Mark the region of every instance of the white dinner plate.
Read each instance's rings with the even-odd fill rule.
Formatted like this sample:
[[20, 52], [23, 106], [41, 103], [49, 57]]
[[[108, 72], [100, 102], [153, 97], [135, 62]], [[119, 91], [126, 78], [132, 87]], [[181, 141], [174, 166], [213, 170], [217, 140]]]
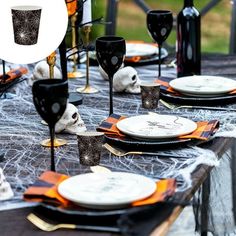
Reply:
[[189, 95], [218, 95], [227, 93], [235, 89], [236, 89], [236, 82], [235, 80], [223, 77], [215, 76], [198, 76], [194, 75], [196, 76], [189, 76], [178, 78], [173, 80], [169, 83], [172, 88], [184, 94]]
[[172, 138], [191, 133], [197, 128], [197, 124], [194, 122], [188, 119], [177, 116], [171, 115], [161, 115], [158, 114], [154, 115], [141, 115], [128, 118], [122, 120], [117, 123], [117, 128], [124, 133], [133, 137], [136, 138], [147, 140], [147, 139], [152, 140], [166, 138]]
[[78, 175], [70, 178], [64, 181], [58, 186], [58, 190], [61, 195], [65, 198], [77, 204], [88, 208], [99, 209], [115, 209], [124, 207], [129, 205], [134, 201], [140, 200], [148, 197], [155, 192], [156, 188], [156, 183], [151, 179], [141, 175], [129, 173], [121, 172], [111, 172], [109, 173], [90, 173]]
[[127, 58], [132, 57], [140, 56], [141, 57], [147, 56], [151, 56], [155, 54], [158, 54], [158, 47], [154, 45], [145, 43], [126, 43], [126, 56]]

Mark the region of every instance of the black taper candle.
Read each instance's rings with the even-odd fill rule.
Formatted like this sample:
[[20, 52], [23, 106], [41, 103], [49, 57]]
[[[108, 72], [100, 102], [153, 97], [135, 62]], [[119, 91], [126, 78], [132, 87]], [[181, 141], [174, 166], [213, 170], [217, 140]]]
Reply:
[[5, 60], [2, 60], [3, 72], [3, 81], [5, 84], [6, 76], [6, 71]]
[[60, 59], [61, 68], [62, 72], [63, 80], [68, 80], [67, 71], [67, 65], [66, 50], [66, 45], [65, 38], [64, 38], [59, 47]]

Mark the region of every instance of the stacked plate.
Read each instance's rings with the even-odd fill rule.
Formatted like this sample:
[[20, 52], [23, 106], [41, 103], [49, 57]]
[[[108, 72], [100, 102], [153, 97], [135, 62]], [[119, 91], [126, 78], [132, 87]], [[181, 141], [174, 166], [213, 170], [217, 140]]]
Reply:
[[188, 119], [177, 116], [171, 115], [164, 115], [155, 114], [151, 115], [141, 115], [128, 118], [122, 120], [117, 123], [117, 128], [124, 133], [136, 139], [145, 140], [151, 140], [149, 141], [155, 140], [175, 138], [184, 135], [188, 134], [194, 131], [197, 127], [196, 123]]
[[128, 118], [122, 120], [117, 123], [117, 128], [126, 135], [125, 137], [121, 136], [114, 136], [106, 135], [106, 141], [112, 145], [116, 146], [128, 151], [145, 151], [149, 152], [168, 148], [176, 148], [188, 144], [194, 141], [190, 138], [181, 139], [177, 137], [191, 133], [197, 128], [197, 124], [191, 120], [177, 116], [171, 115], [160, 115], [155, 113], [147, 115], [141, 115]]
[[156, 183], [151, 179], [141, 175], [129, 173], [121, 172], [112, 172], [108, 173], [90, 173], [78, 175], [70, 178], [62, 182], [58, 187], [58, 192], [65, 198], [81, 206], [88, 208], [108, 210], [109, 209], [114, 209], [123, 208], [129, 206], [132, 202], [146, 198], [153, 194], [156, 190]]
[[[145, 63], [152, 62], [158, 60], [159, 60], [159, 50], [157, 46], [152, 44], [144, 43], [140, 42], [135, 43], [129, 42], [127, 43], [126, 44], [126, 53], [125, 62], [128, 63]], [[167, 53], [166, 49], [162, 48], [161, 53], [161, 60], [167, 57], [168, 55], [168, 51]]]
[[208, 76], [202, 75], [204, 76], [190, 76], [178, 78], [171, 81], [170, 81], [169, 85], [175, 90], [187, 96], [198, 97], [215, 97], [224, 95], [236, 89], [236, 82], [235, 80], [223, 77], [215, 76]]

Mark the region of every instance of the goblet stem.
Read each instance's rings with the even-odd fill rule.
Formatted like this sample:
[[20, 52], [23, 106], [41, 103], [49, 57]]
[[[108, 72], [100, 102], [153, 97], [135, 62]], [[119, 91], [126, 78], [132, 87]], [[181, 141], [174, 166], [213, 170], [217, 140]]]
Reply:
[[84, 28], [85, 36], [86, 52], [86, 86], [84, 87], [89, 87], [89, 65], [90, 67], [89, 60], [89, 50], [88, 48], [90, 39], [89, 38], [91, 30], [91, 26], [85, 26]]
[[[72, 33], [72, 48], [76, 47], [77, 41], [76, 29], [77, 13], [75, 13], [75, 14], [71, 16]], [[73, 57], [73, 72], [76, 72], [77, 70], [77, 61], [76, 54], [74, 54]], [[75, 52], [77, 49], [78, 48], [75, 48]], [[78, 52], [77, 54], [79, 54]]]
[[158, 69], [159, 67], [158, 74], [159, 79], [161, 76], [161, 51], [162, 45], [160, 44], [158, 44], [159, 52], [159, 57], [158, 64], [159, 66]]
[[6, 69], [5, 60], [2, 60], [3, 74], [3, 82], [5, 82], [6, 78]]
[[86, 83], [85, 87], [81, 88], [78, 88], [76, 91], [80, 93], [86, 93], [88, 94], [93, 93], [97, 93], [98, 91], [97, 89], [90, 86], [89, 81], [89, 65], [90, 67], [89, 60], [89, 37], [91, 30], [91, 26], [86, 26], [84, 27], [85, 37], [86, 53]]
[[51, 147], [51, 171], [55, 171], [55, 165], [54, 150], [54, 141], [55, 131], [55, 127], [53, 126], [49, 126], [50, 131]]
[[110, 108], [109, 115], [113, 114], [113, 76], [109, 76], [109, 94], [110, 104]]

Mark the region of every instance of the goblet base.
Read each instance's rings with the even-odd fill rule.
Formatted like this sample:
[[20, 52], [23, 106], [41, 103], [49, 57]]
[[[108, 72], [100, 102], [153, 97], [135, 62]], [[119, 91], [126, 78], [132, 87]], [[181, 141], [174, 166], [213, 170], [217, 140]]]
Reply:
[[[67, 141], [63, 139], [56, 139], [58, 138], [54, 139], [54, 147], [59, 147], [67, 144]], [[50, 139], [46, 139], [46, 140], [41, 141], [41, 145], [44, 147], [51, 147], [51, 143]]]
[[75, 90], [79, 93], [90, 94], [94, 93], [98, 93], [99, 91], [99, 90], [95, 88], [90, 86], [90, 85], [87, 86], [78, 88]]
[[70, 103], [76, 106], [81, 105], [83, 102], [83, 96], [79, 94], [76, 92], [70, 92], [69, 95], [69, 103]]
[[67, 76], [68, 74], [68, 78], [72, 79], [75, 78], [81, 78], [85, 77], [85, 74], [81, 73], [83, 72], [76, 71], [74, 72], [68, 72]]

